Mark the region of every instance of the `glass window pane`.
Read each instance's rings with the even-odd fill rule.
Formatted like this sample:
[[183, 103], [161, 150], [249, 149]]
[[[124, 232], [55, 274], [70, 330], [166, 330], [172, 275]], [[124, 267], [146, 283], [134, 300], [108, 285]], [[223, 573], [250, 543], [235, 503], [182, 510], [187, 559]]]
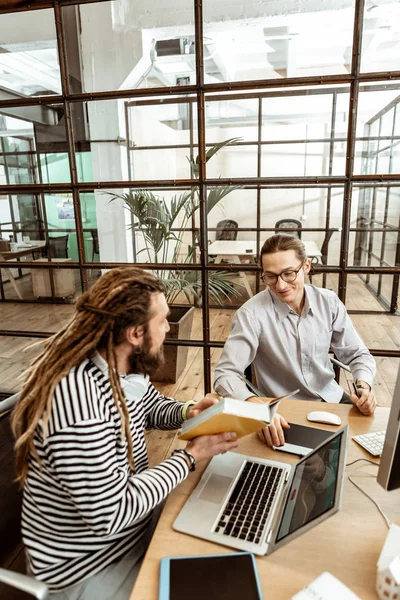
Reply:
[[72, 114], [78, 176], [79, 181], [173, 180], [195, 178], [196, 174], [193, 169], [198, 153], [197, 146], [194, 141], [194, 131], [197, 127], [197, 104], [191, 101], [167, 100], [164, 104], [163, 99], [155, 99], [146, 103], [122, 99], [72, 104]]
[[[214, 205], [214, 197], [223, 196], [220, 202], [216, 203], [208, 215], [208, 240], [209, 244], [221, 241], [252, 241], [251, 248], [254, 252], [253, 256], [257, 256], [258, 249], [254, 247], [256, 236], [254, 231], [246, 231], [246, 228], [251, 229], [255, 229], [257, 225], [257, 191], [253, 189], [238, 188], [226, 186], [208, 186], [207, 190], [208, 194], [209, 202]], [[209, 255], [213, 257], [212, 250], [209, 246]], [[245, 247], [240, 251], [246, 251]], [[251, 255], [251, 252], [245, 252]]]
[[70, 172], [65, 125], [64, 110], [62, 105], [38, 105], [5, 109], [6, 114], [0, 115], [0, 158], [2, 165], [0, 176], [2, 183], [11, 185], [45, 183], [63, 183], [70, 182]]
[[[341, 236], [340, 230], [342, 221], [343, 199], [344, 190], [342, 186], [329, 186], [297, 188], [288, 186], [281, 188], [262, 189], [261, 194], [261, 226], [273, 230], [265, 234], [265, 238], [269, 237], [276, 231], [290, 232], [291, 226], [306, 230], [300, 232], [302, 240], [305, 244], [308, 255], [320, 263], [334, 265], [339, 265]], [[313, 232], [313, 228], [321, 230]]]
[[138, 190], [134, 189], [130, 190], [95, 190], [93, 194], [86, 194], [85, 205], [81, 194], [82, 213], [86, 209], [86, 222], [84, 217], [84, 231], [87, 231], [88, 248], [86, 252], [86, 259], [91, 261], [93, 229], [97, 231], [98, 238], [99, 262], [169, 263], [173, 262], [188, 263], [199, 261], [199, 245], [195, 219], [199, 209], [199, 201], [198, 190], [178, 190], [174, 189]]
[[67, 46], [67, 62], [69, 74], [69, 85], [72, 92], [85, 92], [187, 85], [196, 83], [193, 4], [192, 0], [180, 0], [178, 9], [171, 9], [170, 5], [158, 3], [154, 10], [147, 8], [136, 0], [116, 0], [112, 1], [85, 4], [78, 6], [66, 6], [62, 8], [63, 25]]
[[325, 6], [316, 7], [315, 2], [305, 1], [289, 7], [284, 3], [272, 3], [265, 0], [255, 3], [238, 4], [232, 3], [221, 3], [216, 0], [204, 0], [204, 76], [206, 84], [218, 81], [240, 81], [348, 73], [350, 69], [352, 49], [354, 6], [352, 2], [344, 9], [342, 3], [329, 3], [329, 10], [324, 10]]
[[220, 150], [209, 159], [206, 164], [207, 178], [257, 177], [258, 173], [257, 161], [258, 151], [257, 145], [258, 135], [258, 100], [253, 98], [241, 98], [239, 94], [227, 100], [222, 94], [220, 100], [206, 102], [206, 151], [212, 154], [219, 144], [223, 144]]
[[399, 218], [400, 210], [400, 188], [395, 184], [391, 186], [369, 186], [355, 187], [353, 191], [351, 219], [351, 227], [359, 230], [350, 232], [349, 249], [349, 264], [375, 266], [396, 266], [400, 264], [399, 248], [398, 244], [400, 240]]
[[399, 97], [400, 84], [388, 84], [361, 86], [359, 96], [357, 120], [357, 137], [354, 170], [355, 174], [393, 173], [398, 166], [400, 155], [400, 137], [398, 128], [400, 95]]
[[400, 4], [395, 0], [390, 0], [383, 3], [365, 3], [363, 27], [361, 72], [367, 72], [388, 71], [399, 70], [400, 38]]
[[76, 217], [72, 197], [72, 193], [59, 193], [57, 194], [44, 194], [44, 200], [45, 202], [49, 244], [46, 249], [46, 256], [52, 260], [62, 262], [66, 261], [71, 262], [78, 262], [78, 249], [76, 233]]
[[344, 129], [348, 114], [348, 91], [346, 87], [339, 87], [335, 89], [313, 88], [306, 90], [297, 90], [268, 92], [262, 101], [262, 176], [272, 177], [330, 175], [343, 175], [345, 171], [345, 146], [347, 133]]
[[[392, 275], [378, 275], [352, 274], [347, 277], [347, 285], [346, 305], [349, 310], [378, 312], [389, 311], [392, 295], [398, 297], [398, 285]], [[398, 349], [400, 340], [397, 326], [398, 317], [394, 315], [390, 316], [390, 320], [379, 315], [373, 315], [369, 320], [365, 314], [356, 316], [361, 337], [369, 348], [386, 349]], [[374, 322], [375, 326], [370, 330], [370, 323]]]
[[54, 94], [61, 94], [61, 85], [54, 14], [52, 9], [23, 11], [17, 13], [5, 14], [0, 15], [0, 38], [1, 42], [0, 63], [0, 88], [7, 90], [0, 93], [0, 97], [9, 98], [14, 96], [8, 90], [16, 92], [20, 96], [34, 96]]

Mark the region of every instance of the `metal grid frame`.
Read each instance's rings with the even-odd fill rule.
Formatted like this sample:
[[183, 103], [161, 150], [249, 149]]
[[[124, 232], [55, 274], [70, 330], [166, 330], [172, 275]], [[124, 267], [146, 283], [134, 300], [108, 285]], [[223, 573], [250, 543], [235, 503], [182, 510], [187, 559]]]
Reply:
[[[208, 271], [219, 269], [218, 265], [208, 264], [206, 194], [207, 186], [213, 186], [234, 184], [257, 189], [257, 225], [255, 229], [258, 247], [260, 243], [260, 233], [269, 229], [260, 227], [261, 199], [261, 190], [265, 188], [290, 186], [297, 187], [314, 187], [327, 186], [329, 190], [336, 185], [344, 186], [340, 260], [338, 266], [317, 266], [315, 273], [339, 273], [339, 297], [345, 302], [348, 274], [393, 274], [399, 281], [400, 267], [348, 266], [351, 203], [353, 187], [360, 184], [367, 184], [373, 187], [382, 186], [386, 183], [396, 187], [400, 185], [400, 174], [354, 174], [354, 160], [358, 99], [361, 85], [379, 82], [395, 81], [400, 83], [400, 71], [360, 73], [364, 0], [355, 0], [355, 10], [351, 70], [349, 74], [252, 81], [226, 82], [205, 84], [203, 68], [203, 17], [202, 0], [194, 0], [194, 17], [196, 48], [196, 84], [184, 86], [81, 93], [72, 93], [69, 87], [61, 7], [73, 4], [84, 4], [94, 0], [40, 0], [34, 4], [23, 0], [8, 0], [0, 10], [0, 15], [9, 12], [54, 8], [62, 90], [62, 95], [40, 96], [0, 101], [0, 108], [39, 105], [62, 104], [65, 111], [67, 142], [70, 170], [70, 184], [0, 185], [0, 194], [40, 194], [56, 192], [72, 192], [75, 214], [79, 262], [66, 265], [59, 264], [57, 268], [75, 268], [79, 270], [83, 291], [88, 288], [87, 269], [121, 267], [121, 263], [94, 263], [85, 261], [83, 228], [79, 192], [103, 189], [136, 188], [158, 189], [198, 187], [200, 198], [200, 262], [191, 265], [191, 269], [201, 271], [202, 289], [203, 339], [199, 341], [189, 340], [179, 340], [180, 345], [202, 347], [204, 356], [204, 385], [206, 393], [211, 390], [210, 348], [223, 347], [223, 342], [211, 341], [208, 293]], [[273, 177], [261, 177], [260, 157], [258, 157], [257, 178], [221, 179], [207, 179], [205, 167], [206, 144], [205, 133], [205, 107], [206, 95], [211, 93], [276, 89], [294, 88], [300, 92], [304, 87], [329, 85], [337, 86], [343, 84], [349, 86], [349, 113], [346, 155], [345, 176], [333, 176], [330, 168], [328, 176], [279, 178]], [[73, 103], [98, 100], [167, 97], [183, 97], [189, 94], [195, 95], [197, 106], [199, 173], [198, 179], [153, 181], [79, 182], [76, 167], [71, 109]], [[28, 337], [48, 337], [48, 332], [14, 331], [2, 329], [0, 335], [8, 335]], [[400, 350], [370, 349], [375, 356], [388, 356], [400, 358]], [[188, 265], [164, 264], [165, 269], [185, 270]], [[243, 271], [243, 265], [226, 265], [230, 271]], [[25, 261], [23, 267], [40, 268], [36, 263]], [[258, 270], [257, 265], [246, 265], [246, 271]], [[146, 268], [156, 268], [160, 265], [146, 263]], [[258, 93], [259, 109], [261, 111], [261, 99]], [[45, 267], [54, 263], [41, 263]], [[352, 228], [356, 232], [362, 228]], [[0, 262], [0, 267], [8, 264]]]

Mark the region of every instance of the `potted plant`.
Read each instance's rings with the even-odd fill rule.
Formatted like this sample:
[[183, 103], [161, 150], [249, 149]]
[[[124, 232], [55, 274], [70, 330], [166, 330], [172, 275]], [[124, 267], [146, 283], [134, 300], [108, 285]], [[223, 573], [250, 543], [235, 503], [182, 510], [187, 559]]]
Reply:
[[[160, 264], [160, 268], [155, 272], [164, 284], [166, 298], [171, 310], [169, 321], [171, 329], [167, 337], [174, 339], [189, 339], [194, 315], [194, 303], [198, 306], [201, 301], [201, 271], [190, 269], [190, 265], [195, 262], [196, 244], [191, 243], [185, 244], [185, 236], [199, 207], [199, 194], [196, 188], [175, 195], [168, 201], [147, 190], [132, 190], [124, 194], [112, 194], [111, 200], [122, 199], [125, 206], [132, 216], [132, 228], [138, 232], [139, 247], [136, 255], [145, 255], [147, 262]], [[209, 294], [213, 301], [221, 306], [224, 300], [231, 302], [231, 297], [239, 297], [240, 293], [237, 288], [244, 286], [234, 281], [235, 274], [222, 270], [209, 272]], [[186, 364], [188, 347], [178, 346], [165, 346], [165, 368], [154, 377], [159, 381], [176, 381]], [[207, 212], [211, 211], [225, 196], [242, 186], [218, 186], [209, 188], [207, 198]], [[223, 147], [240, 138], [232, 138], [216, 145], [209, 149], [206, 156], [206, 162]], [[166, 263], [175, 263], [186, 264], [189, 268], [182, 270], [172, 269], [166, 270], [161, 266]], [[190, 160], [193, 174], [197, 178], [199, 158]], [[187, 304], [182, 304], [182, 300], [186, 300]]]

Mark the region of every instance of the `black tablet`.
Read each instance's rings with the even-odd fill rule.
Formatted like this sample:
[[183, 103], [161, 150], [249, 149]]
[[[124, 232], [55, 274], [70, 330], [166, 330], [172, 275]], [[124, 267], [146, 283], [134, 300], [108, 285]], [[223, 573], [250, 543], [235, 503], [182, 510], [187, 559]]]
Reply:
[[305, 456], [332, 435], [332, 431], [297, 424], [289, 423], [291, 429], [284, 429], [285, 442], [284, 446], [274, 447], [275, 450], [296, 454], [301, 456]]
[[261, 588], [256, 568], [254, 554], [246, 552], [228, 554], [180, 557], [169, 557], [161, 560], [160, 569], [159, 600], [262, 600]]

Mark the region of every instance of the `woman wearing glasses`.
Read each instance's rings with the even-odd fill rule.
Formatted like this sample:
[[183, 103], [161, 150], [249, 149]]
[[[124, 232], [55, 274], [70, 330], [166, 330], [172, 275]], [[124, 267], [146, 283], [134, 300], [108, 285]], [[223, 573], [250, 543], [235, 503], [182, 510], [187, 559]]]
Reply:
[[[247, 400], [252, 396], [242, 379], [246, 368], [253, 364], [258, 387], [266, 397], [277, 397], [285, 394], [291, 389], [301, 388], [296, 398], [337, 403], [342, 402], [353, 402], [365, 416], [373, 414], [376, 404], [371, 388], [376, 369], [375, 361], [354, 328], [344, 305], [333, 291], [305, 284], [305, 276], [310, 272], [311, 260], [306, 256], [304, 247], [300, 239], [284, 234], [277, 234], [267, 239], [261, 250], [260, 257], [263, 281], [267, 288], [250, 299], [237, 311], [232, 323], [232, 330], [227, 340], [215, 373], [215, 390], [221, 395]], [[357, 385], [359, 397], [355, 394], [349, 395], [336, 383], [328, 352], [332, 351], [339, 360], [349, 366]], [[287, 423], [280, 415], [276, 415], [273, 422], [262, 434], [269, 446], [278, 446], [284, 443], [283, 428], [287, 427]]]

